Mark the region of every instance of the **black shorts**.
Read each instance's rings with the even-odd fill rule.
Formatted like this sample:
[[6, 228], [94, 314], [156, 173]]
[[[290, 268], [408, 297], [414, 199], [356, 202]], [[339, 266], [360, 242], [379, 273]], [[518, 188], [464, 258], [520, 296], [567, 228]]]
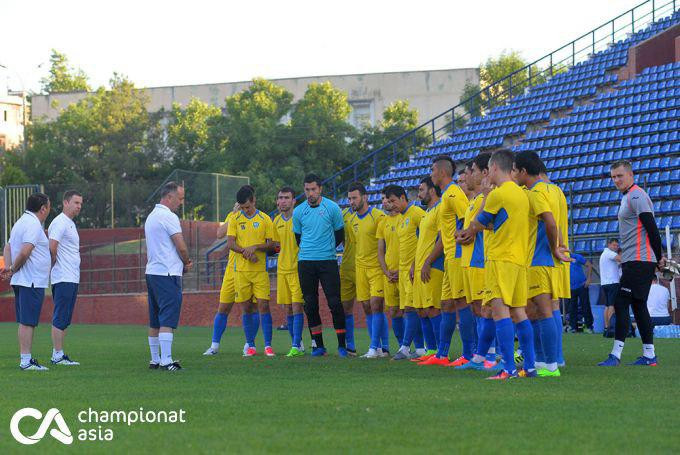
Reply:
[[622, 274], [620, 282], [619, 294], [634, 298], [646, 302], [648, 297], [653, 278], [654, 278], [656, 269], [656, 263], [641, 261], [631, 261], [622, 263]]

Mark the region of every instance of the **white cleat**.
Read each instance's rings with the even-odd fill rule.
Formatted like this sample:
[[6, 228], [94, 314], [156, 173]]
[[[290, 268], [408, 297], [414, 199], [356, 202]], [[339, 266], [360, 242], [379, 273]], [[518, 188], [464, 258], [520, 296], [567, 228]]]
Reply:
[[361, 358], [366, 358], [370, 359], [382, 357], [382, 349], [378, 348], [379, 349], [376, 349], [370, 348], [367, 353], [361, 356]]
[[422, 348], [414, 350], [417, 357], [421, 357], [427, 354], [427, 353], [426, 349]]
[[20, 365], [20, 369], [23, 371], [47, 371], [50, 369], [48, 368], [43, 366], [38, 363], [35, 359], [31, 358], [29, 363], [26, 365]]
[[76, 361], [71, 360], [67, 355], [63, 355], [60, 359], [56, 359], [52, 358], [51, 361], [52, 364], [59, 365], [76, 366], [80, 365], [80, 363]]
[[248, 350], [249, 346], [247, 342], [246, 342], [243, 347], [243, 351], [242, 351], [244, 356], [245, 356]]
[[219, 353], [220, 352], [216, 349], [212, 349], [214, 348], [210, 347], [202, 354], [205, 356], [213, 356]]

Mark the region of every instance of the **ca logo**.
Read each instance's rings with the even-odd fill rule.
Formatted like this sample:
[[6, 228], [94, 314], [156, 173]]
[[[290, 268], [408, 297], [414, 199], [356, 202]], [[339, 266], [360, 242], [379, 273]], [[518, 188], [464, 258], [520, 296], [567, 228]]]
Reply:
[[[69, 445], [73, 442], [73, 437], [69, 428], [59, 410], [55, 408], [49, 409], [43, 418], [42, 414], [39, 410], [32, 408], [23, 408], [16, 412], [13, 416], [10, 423], [10, 431], [14, 438], [20, 443], [26, 445], [37, 444], [45, 435], [54, 420], [58, 428], [51, 428], [49, 431], [51, 436], [64, 444]], [[19, 422], [26, 417], [31, 417], [37, 420], [43, 419], [36, 433], [28, 437], [22, 434], [19, 429]]]

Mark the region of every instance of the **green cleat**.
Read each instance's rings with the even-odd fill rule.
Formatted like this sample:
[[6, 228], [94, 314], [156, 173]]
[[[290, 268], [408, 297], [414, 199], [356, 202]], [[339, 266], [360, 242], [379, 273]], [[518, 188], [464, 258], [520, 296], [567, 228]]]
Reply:
[[292, 347], [286, 356], [287, 357], [294, 357], [303, 356], [305, 355], [304, 351], [303, 351], [296, 347]]
[[437, 354], [437, 350], [427, 350], [426, 356], [427, 355], [435, 355]]
[[542, 369], [538, 369], [537, 372], [537, 376], [540, 377], [560, 377], [561, 375], [559, 368], [554, 371], [552, 371], [544, 368]]

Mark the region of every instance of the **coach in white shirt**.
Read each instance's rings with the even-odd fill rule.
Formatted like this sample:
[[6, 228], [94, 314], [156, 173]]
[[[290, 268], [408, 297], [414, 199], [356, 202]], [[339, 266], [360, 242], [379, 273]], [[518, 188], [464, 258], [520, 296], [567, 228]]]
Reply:
[[50, 256], [47, 237], [44, 231], [43, 224], [50, 211], [50, 202], [48, 196], [42, 193], [33, 193], [27, 200], [25, 212], [14, 225], [11, 230], [9, 242], [4, 246], [4, 255], [5, 267], [2, 272], [3, 278], [11, 277], [11, 283], [15, 296], [16, 319], [19, 324], [18, 334], [20, 350], [20, 368], [25, 371], [29, 370], [44, 371], [49, 369], [39, 364], [32, 356], [31, 352], [34, 330], [38, 324], [45, 291], [49, 283], [50, 265]]
[[606, 334], [611, 317], [614, 313], [614, 304], [619, 287], [619, 282], [621, 274], [621, 256], [619, 252], [619, 243], [617, 239], [609, 239], [606, 246], [601, 255], [599, 260], [600, 278], [600, 282], [605, 301], [604, 324]]
[[52, 294], [54, 306], [52, 325], [52, 339], [53, 343], [52, 364], [67, 365], [79, 365], [79, 363], [70, 359], [64, 352], [63, 345], [66, 330], [70, 324], [78, 292], [80, 276], [80, 256], [79, 235], [73, 219], [80, 213], [82, 206], [82, 195], [74, 189], [64, 192], [63, 201], [63, 211], [50, 224], [48, 229], [49, 245], [52, 266], [51, 275]]
[[651, 318], [652, 326], [663, 325], [670, 325], [672, 322], [669, 310], [671, 297], [668, 288], [660, 284], [657, 277], [654, 277], [647, 300], [647, 307]]
[[147, 218], [144, 226], [147, 250], [146, 280], [148, 291], [149, 319], [149, 336], [148, 340], [151, 354], [150, 369], [161, 368], [170, 371], [180, 370], [181, 366], [172, 357], [173, 332], [179, 321], [182, 299], [182, 274], [188, 272], [192, 264], [183, 236], [178, 216], [174, 213], [184, 202], [184, 188], [174, 182], [168, 182], [161, 188], [161, 200]]

